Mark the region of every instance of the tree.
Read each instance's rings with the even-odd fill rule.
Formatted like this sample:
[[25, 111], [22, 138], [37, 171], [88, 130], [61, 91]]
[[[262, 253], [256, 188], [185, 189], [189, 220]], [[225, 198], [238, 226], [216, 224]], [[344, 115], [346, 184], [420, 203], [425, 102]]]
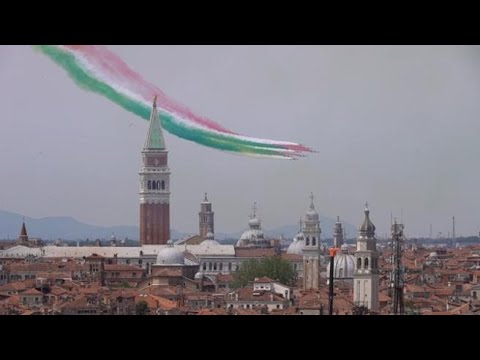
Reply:
[[132, 288], [132, 286], [127, 282], [129, 281], [123, 280], [121, 284], [120, 283], [120, 287], [125, 288]]
[[146, 301], [142, 300], [136, 304], [136, 312], [135, 310], [136, 315], [146, 315], [148, 311], [148, 305]]
[[252, 259], [246, 261], [242, 263], [239, 270], [233, 275], [234, 279], [232, 283], [232, 287], [235, 288], [243, 287], [256, 278], [265, 276], [286, 285], [293, 285], [296, 278], [296, 272], [290, 263], [279, 256], [273, 256], [271, 257], [267, 257], [260, 260]]

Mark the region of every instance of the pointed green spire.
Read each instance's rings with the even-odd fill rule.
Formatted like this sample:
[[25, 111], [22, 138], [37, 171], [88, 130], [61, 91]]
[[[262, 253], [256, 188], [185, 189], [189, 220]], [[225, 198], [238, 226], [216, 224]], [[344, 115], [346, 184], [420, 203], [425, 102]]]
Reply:
[[150, 118], [150, 124], [149, 129], [145, 143], [144, 150], [164, 150], [166, 149], [161, 123], [158, 115], [156, 101], [158, 96], [155, 96], [154, 99], [153, 106]]

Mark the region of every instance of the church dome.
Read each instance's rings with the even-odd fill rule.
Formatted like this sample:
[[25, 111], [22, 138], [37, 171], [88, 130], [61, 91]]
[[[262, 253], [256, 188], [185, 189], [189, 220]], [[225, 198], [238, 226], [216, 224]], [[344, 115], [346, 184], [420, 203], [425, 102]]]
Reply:
[[430, 259], [437, 259], [438, 257], [438, 256], [437, 252], [431, 252], [428, 257]]
[[287, 254], [293, 254], [302, 255], [303, 253], [303, 249], [305, 245], [304, 238], [304, 234], [301, 232], [295, 236], [293, 241], [289, 246], [287, 250]]
[[260, 227], [260, 220], [258, 218], [254, 217], [255, 218], [250, 219], [248, 223], [250, 227], [251, 228], [255, 228], [259, 229]]
[[251, 218], [248, 222], [250, 228], [244, 232], [241, 236], [236, 245], [238, 247], [247, 247], [251, 246], [253, 247], [257, 246], [264, 247], [269, 245], [269, 241], [265, 239], [263, 231], [261, 229], [261, 221], [257, 218], [255, 212], [256, 208], [254, 204], [254, 212]]
[[254, 229], [250, 228], [250, 229], [245, 231], [241, 236], [238, 242], [237, 243], [237, 247], [248, 246], [246, 245], [254, 246], [257, 244], [263, 243], [267, 240], [264, 239], [264, 234], [262, 230], [258, 229]]
[[203, 277], [203, 273], [201, 272], [197, 272], [194, 277], [196, 280], [202, 279]]
[[306, 220], [309, 221], [318, 221], [319, 219], [319, 215], [312, 207], [306, 214]]
[[[334, 279], [352, 279], [354, 274], [355, 264], [355, 260], [354, 256], [347, 253], [342, 252], [337, 254], [334, 258]], [[327, 278], [330, 273], [330, 262], [327, 266]]]
[[218, 241], [214, 240], [214, 235], [212, 232], [208, 232], [206, 236], [206, 240], [203, 241], [199, 244], [202, 246], [213, 246], [220, 245], [220, 243]]
[[359, 229], [359, 233], [361, 236], [365, 236], [372, 237], [375, 235], [375, 231], [376, 229], [374, 225], [371, 221], [369, 217], [369, 210], [367, 206], [366, 207], [364, 213], [365, 215], [364, 220]]
[[156, 265], [185, 265], [185, 260], [182, 252], [176, 249], [173, 245], [172, 240], [168, 240], [167, 247], [162, 248], [158, 253], [156, 263]]

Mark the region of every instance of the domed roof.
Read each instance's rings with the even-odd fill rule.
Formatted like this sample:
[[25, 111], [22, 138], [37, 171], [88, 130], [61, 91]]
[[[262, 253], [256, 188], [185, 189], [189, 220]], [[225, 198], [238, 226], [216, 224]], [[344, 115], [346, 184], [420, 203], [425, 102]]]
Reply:
[[156, 265], [185, 265], [185, 260], [182, 252], [176, 249], [173, 245], [173, 241], [169, 240], [167, 244], [168, 246], [163, 248], [159, 250], [156, 261]]
[[204, 278], [203, 277], [203, 273], [201, 272], [197, 272], [194, 277], [196, 280]]
[[359, 229], [359, 235], [361, 236], [365, 236], [372, 237], [375, 235], [375, 231], [376, 229], [374, 225], [371, 221], [369, 217], [369, 212], [368, 205], [367, 203], [364, 212], [365, 215], [364, 220]]
[[248, 225], [249, 223], [250, 228], [260, 228], [261, 223], [259, 219], [255, 217], [253, 217], [253, 218], [249, 220]]
[[312, 207], [306, 214], [306, 220], [309, 221], [315, 221], [319, 220], [319, 215]]
[[437, 252], [431, 252], [428, 257], [431, 258], [438, 258], [438, 256]]
[[310, 208], [307, 212], [306, 215], [306, 221], [318, 221], [319, 219], [319, 215], [315, 210], [313, 201], [314, 199], [313, 193], [311, 193], [310, 197], [311, 201]]
[[293, 254], [302, 255], [303, 253], [303, 249], [305, 245], [304, 236], [302, 232], [301, 232], [295, 236], [293, 241], [289, 246], [287, 250], [287, 254]]
[[203, 241], [199, 244], [202, 246], [213, 246], [220, 245], [220, 243], [218, 241], [214, 240], [214, 235], [212, 232], [208, 232], [206, 236], [206, 240]]
[[[346, 253], [338, 253], [334, 258], [334, 279], [349, 279], [353, 278], [355, 267], [355, 260], [354, 256]], [[330, 262], [327, 266], [327, 277], [330, 273]]]

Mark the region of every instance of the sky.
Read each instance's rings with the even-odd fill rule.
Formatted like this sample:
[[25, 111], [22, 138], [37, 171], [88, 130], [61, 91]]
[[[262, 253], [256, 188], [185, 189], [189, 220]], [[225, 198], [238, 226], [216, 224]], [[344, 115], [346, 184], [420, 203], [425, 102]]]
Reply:
[[[298, 142], [314, 148], [318, 152], [296, 161], [252, 158], [218, 151], [165, 134], [171, 172], [171, 219], [173, 228], [187, 232], [197, 232], [199, 205], [206, 191], [213, 204], [216, 232], [232, 232], [246, 228], [253, 202], [257, 202], [259, 214], [265, 229], [295, 223], [308, 209], [310, 192], [314, 193], [316, 209], [323, 216], [340, 218], [356, 226], [362, 223], [364, 204], [368, 202], [378, 235], [387, 234], [391, 215], [404, 221], [407, 236], [429, 236], [431, 223], [434, 235], [450, 232], [455, 215], [457, 235], [475, 235], [479, 233], [480, 173], [478, 162], [480, 154], [480, 46], [117, 46], [107, 46], [144, 77], [180, 103], [236, 132], [250, 136]], [[0, 46], [0, 209], [34, 217], [71, 216], [80, 221], [98, 225], [137, 225], [139, 218], [139, 169], [148, 123], [98, 95], [79, 89], [58, 66], [45, 56], [28, 46]]]

